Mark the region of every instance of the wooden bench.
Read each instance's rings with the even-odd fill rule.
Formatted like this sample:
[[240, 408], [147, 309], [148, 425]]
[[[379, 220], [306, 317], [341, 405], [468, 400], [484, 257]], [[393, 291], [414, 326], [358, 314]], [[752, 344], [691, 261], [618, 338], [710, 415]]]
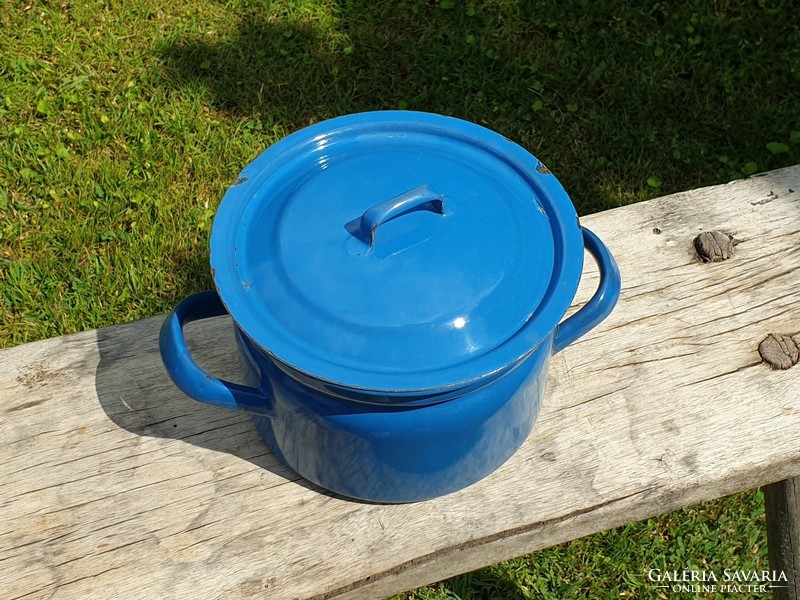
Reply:
[[[757, 346], [769, 333], [800, 333], [800, 166], [720, 186], [675, 195], [586, 217], [581, 220], [601, 236], [618, 259], [623, 279], [621, 302], [608, 321], [552, 359], [548, 396], [533, 433], [521, 450], [492, 476], [459, 493], [415, 505], [380, 505], [354, 502], [327, 495], [289, 471], [266, 448], [245, 415], [205, 406], [188, 399], [167, 379], [156, 345], [161, 317], [0, 350], [0, 598], [157, 599], [374, 599], [636, 520], [800, 474], [800, 369], [774, 370], [762, 362]], [[200, 362], [215, 374], [235, 372], [229, 321], [217, 319], [187, 328]], [[733, 258], [706, 264], [698, 260], [692, 239], [710, 229], [731, 233], [738, 241]], [[596, 282], [594, 266], [588, 258], [579, 298], [588, 299]]]

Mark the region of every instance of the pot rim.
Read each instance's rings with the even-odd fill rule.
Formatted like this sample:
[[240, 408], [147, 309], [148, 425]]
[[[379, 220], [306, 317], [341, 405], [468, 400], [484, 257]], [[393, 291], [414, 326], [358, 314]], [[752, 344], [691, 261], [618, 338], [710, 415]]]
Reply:
[[[475, 124], [450, 117], [409, 111], [378, 111], [350, 115], [318, 123], [294, 133], [273, 145], [242, 171], [236, 183], [227, 191], [214, 220], [211, 237], [211, 265], [214, 284], [221, 299], [237, 326], [258, 348], [280, 363], [322, 385], [358, 393], [399, 397], [454, 390], [473, 386], [523, 361], [552, 333], [572, 302], [582, 273], [584, 246], [575, 208], [560, 183], [540, 161], [520, 146], [497, 133]], [[452, 129], [479, 139], [482, 149], [502, 159], [533, 191], [550, 225], [554, 253], [552, 274], [542, 299], [515, 333], [498, 345], [477, 356], [447, 366], [408, 372], [387, 372], [367, 371], [306, 354], [277, 338], [270, 336], [259, 316], [248, 304], [247, 291], [232, 265], [236, 262], [236, 236], [244, 207], [260, 184], [280, 167], [280, 160], [276, 159], [313, 144], [333, 131], [346, 131], [378, 121], [404, 126], [419, 125]]]
[[553, 336], [547, 336], [528, 353], [519, 359], [492, 372], [483, 374], [470, 380], [455, 382], [438, 387], [421, 389], [382, 389], [362, 388], [333, 381], [329, 381], [295, 367], [286, 363], [251, 338], [234, 322], [236, 327], [243, 337], [248, 352], [259, 351], [267, 355], [278, 369], [293, 379], [305, 385], [326, 397], [365, 404], [384, 405], [425, 406], [449, 401], [487, 386], [523, 365], [535, 353], [541, 349], [543, 343]]

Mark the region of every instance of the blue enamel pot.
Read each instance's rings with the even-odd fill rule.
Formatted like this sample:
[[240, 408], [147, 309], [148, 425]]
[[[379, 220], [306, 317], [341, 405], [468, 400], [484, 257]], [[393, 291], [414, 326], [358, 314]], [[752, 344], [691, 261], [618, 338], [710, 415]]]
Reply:
[[[620, 293], [620, 276], [613, 258], [599, 238], [581, 225], [567, 193], [545, 166], [521, 147], [482, 126], [435, 114], [391, 111], [349, 115], [313, 125], [281, 140], [248, 165], [226, 194], [215, 217], [211, 237], [211, 266], [216, 290], [188, 297], [165, 319], [160, 338], [161, 355], [170, 377], [181, 390], [198, 401], [252, 414], [255, 425], [270, 448], [301, 476], [343, 496], [378, 502], [413, 502], [447, 494], [475, 483], [503, 464], [528, 437], [541, 406], [551, 356], [596, 326], [612, 311]], [[227, 314], [231, 315], [247, 385], [231, 383], [203, 371], [189, 355], [181, 330], [186, 322]], [[600, 283], [595, 295], [577, 312], [564, 320], [582, 274], [584, 249], [599, 265]]]

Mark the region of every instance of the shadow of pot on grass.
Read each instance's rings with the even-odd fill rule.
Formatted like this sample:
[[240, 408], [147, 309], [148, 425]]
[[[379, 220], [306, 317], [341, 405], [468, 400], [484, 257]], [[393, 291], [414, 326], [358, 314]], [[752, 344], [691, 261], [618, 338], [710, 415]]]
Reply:
[[[436, 3], [394, 3], [390, 11], [385, 4], [357, 0], [339, 3], [325, 19], [278, 13], [267, 5], [248, 6], [231, 15], [236, 24], [208, 34], [200, 32], [169, 36], [154, 49], [167, 84], [179, 90], [202, 90], [212, 106], [241, 120], [244, 127], [264, 132], [267, 144], [314, 122], [352, 113], [379, 110], [409, 109], [453, 116], [483, 125], [511, 139], [548, 162], [560, 173], [559, 162], [579, 149], [581, 170], [573, 170], [568, 178], [579, 212], [592, 212], [583, 208], [615, 205], [596, 184], [597, 142], [583, 119], [566, 108], [577, 97], [591, 95], [602, 99], [591, 110], [615, 114], [633, 110], [627, 95], [618, 92], [628, 83], [610, 80], [590, 84], [575, 74], [574, 53], [564, 49], [559, 33], [548, 28], [537, 11], [508, 3], [482, 7], [472, 14], [467, 9], [441, 10]], [[613, 137], [602, 131], [602, 144], [613, 146]], [[550, 96], [544, 104], [540, 101], [543, 94]]]
[[468, 17], [461, 11], [445, 11], [424, 3], [398, 3], [389, 10], [383, 5], [358, 0], [340, 3], [326, 19], [274, 13], [267, 4], [239, 10], [235, 29], [218, 34], [195, 34], [168, 38], [155, 49], [168, 77], [177, 88], [201, 86], [209, 91], [215, 107], [239, 116], [257, 117], [265, 129], [276, 124], [291, 131], [319, 120], [361, 111], [406, 108], [452, 115], [478, 122], [497, 112], [500, 97], [512, 97], [521, 92], [530, 96], [526, 81], [508, 81], [508, 66], [500, 57], [532, 54], [543, 40], [507, 35], [509, 28], [498, 30], [498, 23], [514, 23], [515, 7], [487, 7], [476, 17]]

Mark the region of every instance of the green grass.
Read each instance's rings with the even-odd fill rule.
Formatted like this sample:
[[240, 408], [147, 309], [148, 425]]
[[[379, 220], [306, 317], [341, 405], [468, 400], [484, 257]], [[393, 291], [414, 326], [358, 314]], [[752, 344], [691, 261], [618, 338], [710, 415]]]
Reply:
[[[582, 214], [800, 162], [800, 9], [794, 2], [705, 0], [628, 3], [597, 1], [486, 2], [268, 1], [187, 0], [180, 2], [99, 0], [36, 2], [8, 0], [0, 6], [0, 300], [0, 347], [163, 313], [191, 292], [210, 287], [207, 238], [216, 205], [240, 169], [270, 144], [308, 123], [356, 111], [401, 107], [443, 113], [483, 123], [532, 150], [560, 177]], [[407, 598], [476, 598], [657, 597], [652, 587], [642, 583], [643, 573], [652, 565], [713, 564], [740, 568], [765, 562], [762, 497], [751, 492], [588, 538], [414, 592]]]
[[[497, 600], [631, 598], [656, 600], [680, 597], [721, 598], [721, 594], [678, 594], [658, 589], [646, 579], [649, 569], [673, 570], [708, 569], [720, 574], [724, 568], [735, 570], [768, 570], [764, 524], [763, 492], [740, 494], [591, 536], [451, 579], [445, 582], [396, 596], [391, 600]], [[767, 598], [768, 594], [749, 595], [735, 594], [737, 598]]]

